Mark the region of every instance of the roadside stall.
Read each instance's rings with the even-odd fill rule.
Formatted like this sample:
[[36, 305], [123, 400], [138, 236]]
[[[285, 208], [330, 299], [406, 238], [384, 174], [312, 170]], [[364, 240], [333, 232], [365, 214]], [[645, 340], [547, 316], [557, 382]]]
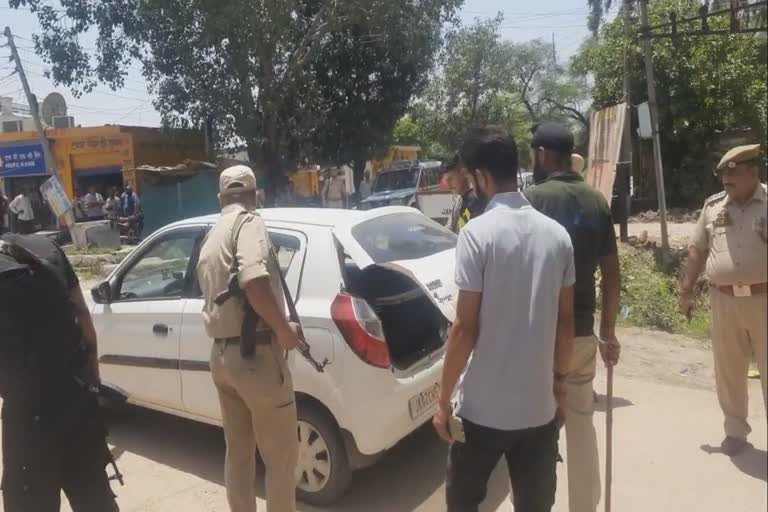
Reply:
[[175, 166], [169, 167], [142, 166], [125, 170], [125, 182], [134, 184], [140, 192], [140, 200], [143, 213], [143, 221], [142, 238], [167, 224], [187, 218], [215, 213], [220, 210], [217, 197], [219, 175], [222, 169], [219, 165], [213, 163], [193, 160], [187, 160]]

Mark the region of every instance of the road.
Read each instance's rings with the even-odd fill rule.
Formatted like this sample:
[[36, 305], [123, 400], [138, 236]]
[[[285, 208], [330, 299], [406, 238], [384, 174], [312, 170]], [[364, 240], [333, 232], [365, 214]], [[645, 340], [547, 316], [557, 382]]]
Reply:
[[[614, 424], [614, 510], [622, 512], [674, 511], [695, 512], [755, 512], [767, 509], [766, 422], [758, 381], [750, 381], [752, 437], [754, 448], [731, 460], [716, 451], [721, 439], [722, 418], [711, 385], [711, 362], [701, 342], [664, 334], [631, 329], [622, 331], [625, 365], [617, 372]], [[122, 512], [227, 512], [223, 480], [224, 444], [219, 429], [157, 413], [131, 409], [116, 414], [112, 419], [112, 443], [121, 455], [119, 463], [126, 479], [126, 488], [116, 488]], [[351, 492], [337, 505], [326, 510], [342, 512], [438, 512], [443, 510], [446, 448], [426, 426], [394, 448], [379, 464], [355, 474]], [[492, 477], [482, 512], [512, 512], [505, 469], [500, 466]], [[559, 469], [560, 483], [555, 512], [567, 511], [564, 466]], [[602, 397], [595, 419], [604, 454], [604, 401]], [[597, 390], [605, 389], [603, 374], [597, 378]], [[319, 510], [301, 504], [298, 510], [306, 512]], [[259, 494], [263, 497], [263, 486], [259, 483]]]

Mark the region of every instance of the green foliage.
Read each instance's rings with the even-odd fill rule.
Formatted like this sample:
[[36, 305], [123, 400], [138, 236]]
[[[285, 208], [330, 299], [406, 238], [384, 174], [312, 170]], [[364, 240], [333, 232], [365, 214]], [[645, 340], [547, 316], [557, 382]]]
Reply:
[[487, 124], [501, 125], [511, 131], [520, 145], [522, 165], [527, 165], [531, 123], [547, 120], [559, 121], [573, 126], [576, 131], [584, 131], [588, 123], [584, 108], [584, 101], [587, 97], [584, 80], [574, 78], [553, 61], [553, 50], [551, 44], [537, 40], [519, 44], [501, 40], [499, 28], [503, 18], [499, 15], [494, 19], [476, 21], [473, 25], [459, 27], [447, 33], [445, 46], [440, 54], [439, 67], [433, 74], [425, 91], [414, 103], [411, 109], [409, 121], [416, 125], [422, 147], [439, 147], [454, 152], [458, 147], [466, 130], [474, 125]]
[[400, 145], [420, 145], [423, 139], [423, 135], [421, 127], [415, 122], [411, 116], [407, 115], [399, 120], [395, 126], [393, 134], [393, 143]]
[[587, 0], [590, 12], [587, 25], [593, 36], [597, 37], [601, 23], [606, 12], [610, 9], [613, 4], [613, 0]]
[[99, 255], [112, 254], [118, 251], [112, 248], [96, 247], [92, 247], [85, 249], [80, 249], [73, 246], [69, 246], [64, 248], [65, 254], [70, 255]]
[[97, 268], [93, 267], [83, 267], [81, 268], [76, 268], [75, 271], [79, 281], [83, 283], [99, 280], [104, 277]]
[[[717, 183], [706, 172], [715, 160], [717, 133], [731, 129], [750, 128], [755, 131], [755, 140], [765, 140], [768, 105], [768, 65], [766, 61], [766, 37], [754, 34], [736, 34], [732, 35], [652, 40], [653, 58], [659, 108], [659, 118], [668, 202], [672, 205], [686, 206], [701, 203], [705, 197], [717, 190]], [[595, 109], [622, 101], [623, 55], [627, 50], [631, 65], [632, 98], [634, 103], [641, 103], [647, 96], [644, 64], [640, 48], [635, 39], [639, 31], [637, 17], [633, 17], [632, 40], [626, 40], [623, 31], [623, 15], [602, 26], [599, 40], [588, 41], [572, 61], [572, 69], [593, 79], [592, 97]], [[651, 0], [649, 8], [650, 25], [666, 23], [670, 12], [675, 12], [681, 18], [697, 15], [700, 4], [699, 0]], [[725, 16], [709, 19], [711, 30], [729, 29], [729, 18]], [[698, 25], [682, 25], [679, 30], [697, 30]]]
[[622, 285], [621, 310], [622, 322], [634, 326], [656, 329], [672, 333], [704, 338], [709, 336], [710, 320], [710, 312], [707, 289], [699, 290], [695, 311], [690, 324], [678, 310], [678, 275], [681, 260], [673, 255], [659, 253], [655, 255], [648, 251], [623, 248], [621, 256]]
[[[27, 6], [38, 17], [42, 34], [35, 36], [36, 52], [51, 64], [50, 74], [55, 83], [69, 85], [75, 94], [89, 90], [98, 82], [117, 88], [123, 85], [131, 59], [138, 59], [157, 99], [155, 103], [167, 125], [200, 127], [209, 122], [220, 144], [244, 142], [252, 159], [260, 162], [275, 183], [283, 180], [283, 171], [304, 158], [323, 161], [361, 163], [377, 149], [387, 146], [395, 123], [402, 116], [413, 95], [422, 90], [440, 45], [443, 25], [451, 20], [462, 0], [297, 0], [278, 2], [266, 0], [129, 0], [118, 2], [95, 2], [88, 0], [59, 0], [64, 10], [56, 10], [44, 0], [8, 0], [11, 7]], [[82, 48], [77, 38], [88, 31], [98, 34], [95, 49]]]

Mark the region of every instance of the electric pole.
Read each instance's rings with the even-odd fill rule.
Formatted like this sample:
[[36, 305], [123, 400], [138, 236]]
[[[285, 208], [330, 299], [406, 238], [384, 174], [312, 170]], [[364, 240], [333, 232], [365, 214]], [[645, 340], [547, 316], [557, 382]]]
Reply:
[[557, 66], [557, 56], [556, 52], [555, 35], [553, 31], [552, 36], [552, 51], [553, 65]]
[[[632, 159], [632, 143], [631, 124], [632, 108], [630, 74], [631, 73], [628, 46], [631, 40], [631, 22], [632, 0], [624, 0], [623, 5], [625, 42], [623, 54], [623, 100], [625, 107], [625, 114], [622, 143], [624, 160], [621, 167], [622, 175], [620, 195], [622, 202], [621, 206], [623, 217], [620, 226], [620, 239], [623, 243], [628, 241], [628, 222], [631, 211], [631, 178], [633, 174]], [[606, 494], [606, 504], [610, 499]]]
[[[39, 115], [39, 106], [36, 98], [32, 93], [21, 61], [18, 53], [10, 27], [5, 27], [5, 33], [12, 56], [28, 102], [38, 136], [43, 149], [47, 169], [49, 174], [57, 178], [60, 183], [60, 178], [56, 169], [56, 164]], [[69, 228], [75, 223], [70, 210], [63, 215], [66, 224]]]
[[8, 45], [11, 51], [11, 55], [15, 62], [16, 70], [18, 72], [27, 100], [40, 141], [43, 147], [48, 172], [53, 175], [57, 175], [55, 168], [55, 162], [39, 116], [39, 111], [37, 101], [35, 97], [32, 93], [21, 62], [18, 53], [10, 27], [5, 27], [5, 35], [8, 41]]
[[644, 55], [648, 93], [648, 99], [652, 131], [654, 158], [661, 232], [662, 248], [667, 249], [669, 245], [668, 238], [665, 190], [658, 118], [658, 107], [656, 95], [654, 72], [652, 58], [651, 42], [649, 37], [648, 0], [640, 0], [641, 34], [642, 47]]

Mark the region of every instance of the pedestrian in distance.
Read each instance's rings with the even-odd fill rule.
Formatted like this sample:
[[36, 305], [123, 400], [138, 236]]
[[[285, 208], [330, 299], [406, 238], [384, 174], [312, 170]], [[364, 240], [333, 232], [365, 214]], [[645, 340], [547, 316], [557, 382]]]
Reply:
[[91, 185], [89, 188], [88, 193], [84, 196], [83, 200], [85, 213], [88, 221], [94, 221], [103, 220], [105, 217], [104, 208], [105, 202], [103, 196], [97, 191], [95, 186]]
[[73, 512], [115, 512], [119, 510], [104, 467], [112, 460], [106, 440], [106, 429], [100, 414], [95, 388], [99, 385], [99, 376], [96, 332], [76, 275], [65, 255], [57, 245], [43, 236], [7, 234], [0, 239], [0, 393], [2, 400], [3, 511], [8, 512], [59, 512], [62, 490], [67, 497]]
[[[447, 472], [446, 497], [448, 512], [476, 512], [486, 495], [488, 479], [502, 456], [506, 458], [516, 512], [542, 512], [551, 510], [555, 500], [559, 428], [556, 416], [563, 403], [573, 340], [573, 286], [575, 279], [572, 245], [566, 229], [534, 209], [517, 189], [518, 159], [516, 142], [505, 130], [497, 128], [478, 128], [469, 132], [460, 151], [462, 160], [475, 177], [480, 197], [490, 201], [484, 215], [471, 220], [459, 234], [455, 273], [458, 290], [455, 319], [447, 344], [438, 404], [433, 423], [440, 437], [451, 443]], [[459, 377], [457, 405], [455, 411], [451, 402]]]
[[8, 209], [16, 216], [16, 231], [22, 234], [29, 234], [35, 232], [34, 220], [35, 222], [35, 216], [30, 197], [31, 191], [27, 189], [23, 189], [11, 202]]
[[372, 185], [369, 171], [365, 171], [363, 179], [360, 184], [359, 189], [359, 196], [360, 200], [364, 200], [370, 196], [372, 192]]
[[[593, 422], [594, 407], [593, 388], [598, 348], [606, 366], [614, 366], [619, 360], [620, 345], [616, 337], [615, 328], [619, 305], [621, 285], [620, 267], [614, 226], [609, 206], [603, 195], [584, 181], [579, 171], [573, 169], [573, 154], [574, 138], [567, 128], [559, 124], [547, 123], [537, 127], [531, 143], [530, 158], [538, 184], [525, 190], [526, 197], [535, 209], [560, 223], [568, 232], [573, 245], [576, 280], [574, 294], [575, 333], [573, 356], [567, 370], [565, 429], [566, 433], [569, 500], [569, 512], [596, 512], [601, 492], [597, 437]], [[595, 274], [598, 267], [601, 272], [602, 301], [599, 338], [594, 334], [594, 316], [596, 307]]]
[[482, 214], [485, 209], [487, 203], [478, 197], [478, 195], [474, 189], [471, 177], [461, 161], [460, 156], [456, 155], [451, 161], [444, 165], [443, 170], [443, 175], [447, 182], [449, 187], [455, 196], [450, 215], [446, 225], [450, 230], [457, 234], [469, 221], [470, 219], [475, 218]]
[[108, 196], [104, 204], [104, 211], [107, 218], [114, 223], [116, 222], [119, 216], [120, 204], [120, 196], [117, 187], [112, 187], [109, 192]]
[[8, 231], [8, 222], [7, 218], [9, 211], [9, 206], [10, 202], [1, 190], [0, 193], [0, 235], [1, 235]]
[[347, 207], [347, 194], [345, 181], [344, 177], [340, 175], [338, 168], [331, 168], [325, 180], [321, 195], [322, 203], [324, 208], [337, 208], [342, 209]]
[[138, 195], [130, 184], [126, 184], [124, 191], [120, 198], [120, 215], [123, 217], [131, 217], [137, 215], [140, 209], [140, 199]]
[[250, 168], [240, 165], [225, 169], [220, 176], [219, 199], [222, 209], [221, 216], [210, 232], [201, 250], [197, 270], [205, 302], [203, 317], [207, 333], [213, 340], [210, 364], [212, 376], [219, 395], [226, 445], [225, 481], [230, 512], [256, 512], [255, 484], [256, 452], [260, 453], [266, 467], [266, 499], [269, 512], [291, 512], [295, 511], [296, 469], [298, 454], [297, 415], [292, 378], [284, 355], [299, 344], [297, 325], [289, 322], [284, 311], [285, 301], [276, 259], [270, 256], [272, 249], [264, 222], [256, 212], [256, 180]]
[[752, 430], [747, 420], [748, 412], [747, 374], [753, 354], [756, 359], [760, 375], [764, 404], [768, 413], [767, 360], [768, 332], [767, 328], [768, 294], [768, 234], [766, 185], [760, 182], [760, 145], [748, 145], [733, 148], [722, 157], [714, 173], [721, 181], [725, 190], [706, 199], [689, 246], [687, 272], [681, 284], [679, 299], [681, 311], [690, 319], [695, 301], [695, 288], [699, 277], [705, 269], [709, 286], [712, 315], [712, 338], [717, 396], [725, 418], [724, 424], [725, 436], [721, 444], [722, 452], [731, 457], [748, 447], [747, 436]]

